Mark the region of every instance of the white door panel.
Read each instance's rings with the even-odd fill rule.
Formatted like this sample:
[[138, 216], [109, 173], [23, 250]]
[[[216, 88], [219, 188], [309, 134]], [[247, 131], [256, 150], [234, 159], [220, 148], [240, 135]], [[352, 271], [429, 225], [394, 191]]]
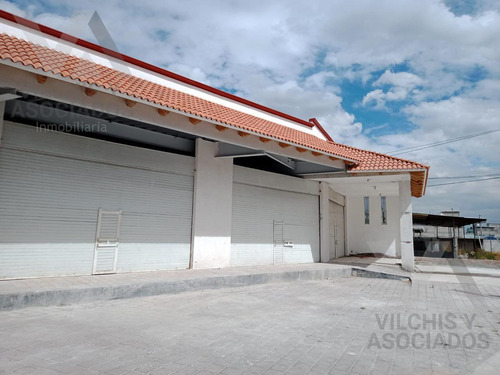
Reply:
[[345, 256], [344, 225], [344, 207], [330, 200], [329, 205], [330, 229], [330, 239], [329, 243], [330, 247], [330, 259], [333, 259]]

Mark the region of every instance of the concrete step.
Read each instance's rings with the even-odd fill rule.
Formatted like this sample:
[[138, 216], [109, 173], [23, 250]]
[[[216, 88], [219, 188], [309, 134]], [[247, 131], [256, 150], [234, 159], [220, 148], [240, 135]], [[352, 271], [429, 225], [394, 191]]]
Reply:
[[376, 278], [396, 280], [411, 282], [412, 280], [410, 276], [397, 273], [389, 273], [360, 268], [352, 267], [352, 276], [358, 277], [371, 278]]
[[231, 287], [236, 287], [277, 282], [286, 282], [304, 280], [320, 280], [350, 277], [352, 273], [351, 266], [314, 263], [310, 264], [267, 266], [243, 267], [235, 267], [213, 270], [194, 270], [162, 271], [106, 275], [56, 277], [0, 281], [0, 310], [10, 310], [36, 306], [65, 305], [117, 299], [140, 297], [167, 294]]

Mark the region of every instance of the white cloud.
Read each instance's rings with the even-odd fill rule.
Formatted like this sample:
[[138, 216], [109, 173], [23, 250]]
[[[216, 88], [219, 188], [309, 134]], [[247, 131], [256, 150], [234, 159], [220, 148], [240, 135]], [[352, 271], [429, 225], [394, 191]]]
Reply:
[[386, 70], [373, 84], [374, 86], [391, 85], [403, 88], [412, 89], [415, 87], [423, 84], [423, 80], [418, 76], [414, 74], [406, 72], [402, 72], [394, 73], [388, 70]]
[[[463, 97], [455, 97], [450, 99], [437, 102], [427, 102], [407, 107], [406, 111], [417, 128], [408, 134], [387, 135], [374, 140], [369, 146], [383, 152], [429, 144], [439, 141], [448, 140], [489, 131], [500, 130], [500, 108], [497, 101]], [[398, 156], [422, 162], [431, 166], [430, 177], [438, 177], [478, 175], [500, 173], [498, 145], [500, 144], [500, 131], [476, 137], [469, 137], [460, 141]], [[491, 180], [482, 182], [434, 187], [429, 187], [425, 197], [414, 201], [414, 210], [437, 213], [441, 210], [452, 208], [461, 210], [464, 215], [475, 216], [480, 215], [495, 220], [499, 220], [499, 198], [500, 184], [498, 180]], [[439, 182], [448, 182], [430, 180], [429, 185]]]
[[[84, 2], [49, 0], [50, 7], [43, 10], [38, 2], [23, 6], [0, 0], [2, 8], [83, 38], [94, 40], [87, 24], [93, 11], [97, 10], [121, 51], [138, 58], [212, 85], [229, 89], [252, 100], [302, 118], [317, 117], [336, 140], [379, 151], [388, 151], [498, 128], [500, 124], [500, 49], [497, 44], [500, 33], [500, 7], [495, 0], [478, 0], [469, 15], [441, 0], [359, 0], [351, 2], [336, 0], [254, 1], [250, 2], [217, 0], [116, 1], [88, 0]], [[430, 164], [432, 175], [461, 175], [500, 170], [497, 147], [499, 132], [489, 135], [404, 156]], [[466, 214], [490, 212], [500, 222], [500, 208], [498, 182], [489, 182], [430, 188], [425, 198], [416, 201], [416, 207], [421, 210], [466, 207]], [[376, 137], [377, 132], [362, 131], [362, 123], [343, 108], [343, 95], [340, 85], [344, 80], [357, 84], [362, 112], [377, 109], [380, 116], [393, 104], [404, 107], [401, 112], [415, 127], [403, 134], [396, 125], [392, 134]], [[483, 73], [470, 76], [475, 69]], [[485, 193], [492, 197], [486, 204]]]
[[386, 99], [387, 101], [386, 94], [381, 89], [377, 89], [370, 92], [365, 95], [361, 103], [365, 106], [372, 104], [373, 104], [374, 108], [379, 110], [383, 110], [387, 109], [385, 105]]
[[362, 101], [362, 105], [367, 106], [372, 105], [374, 109], [381, 110], [387, 110], [386, 103], [389, 101], [401, 101], [406, 100], [410, 96], [421, 93], [421, 91], [417, 89], [417, 87], [423, 85], [423, 80], [418, 76], [414, 74], [406, 72], [393, 73], [387, 69], [377, 80], [373, 82], [373, 87], [378, 87], [386, 85], [392, 86], [384, 92], [383, 90], [377, 89], [370, 92], [365, 95]]
[[279, 108], [286, 113], [292, 113], [301, 118], [308, 119], [314, 116], [336, 141], [342, 141], [347, 138], [356, 136], [361, 133], [362, 127], [360, 123], [355, 121], [355, 117], [351, 114], [346, 113], [341, 106], [342, 98], [335, 93], [324, 89], [315, 88], [315, 85], [305, 85], [309, 87], [303, 87], [295, 81], [288, 81], [282, 84], [270, 85], [263, 79], [252, 82], [251, 90], [251, 99], [258, 101], [264, 102], [273, 108]]
[[27, 16], [27, 12], [14, 4], [10, 2], [4, 0], [0, 0], [0, 9], [1, 9], [8, 12], [22, 17], [26, 17]]

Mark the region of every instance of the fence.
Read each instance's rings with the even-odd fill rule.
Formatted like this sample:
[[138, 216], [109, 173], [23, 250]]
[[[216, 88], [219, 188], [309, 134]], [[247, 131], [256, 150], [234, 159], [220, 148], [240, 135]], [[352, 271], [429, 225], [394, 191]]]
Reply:
[[500, 252], [500, 240], [496, 240], [484, 239], [480, 241], [483, 243], [483, 249], [488, 252]]

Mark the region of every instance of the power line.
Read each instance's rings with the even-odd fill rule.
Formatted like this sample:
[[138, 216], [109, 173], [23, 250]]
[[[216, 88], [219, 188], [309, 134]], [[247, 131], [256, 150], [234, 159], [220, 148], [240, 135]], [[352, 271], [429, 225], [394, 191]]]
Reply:
[[396, 150], [388, 153], [393, 156], [394, 156], [411, 152], [418, 151], [447, 144], [464, 140], [500, 131], [500, 129], [499, 129], [478, 133], [462, 136], [450, 139], [445, 140], [422, 145], [413, 147]]
[[439, 177], [429, 177], [429, 180], [442, 179], [455, 179], [472, 178], [491, 177], [500, 176], [500, 173], [494, 173], [496, 174], [477, 175], [461, 176], [457, 176]]
[[498, 177], [485, 178], [477, 180], [462, 181], [445, 183], [429, 185], [426, 187], [433, 187], [438, 186], [451, 185], [467, 183], [478, 182], [490, 180], [500, 179], [500, 176], [496, 176]]

